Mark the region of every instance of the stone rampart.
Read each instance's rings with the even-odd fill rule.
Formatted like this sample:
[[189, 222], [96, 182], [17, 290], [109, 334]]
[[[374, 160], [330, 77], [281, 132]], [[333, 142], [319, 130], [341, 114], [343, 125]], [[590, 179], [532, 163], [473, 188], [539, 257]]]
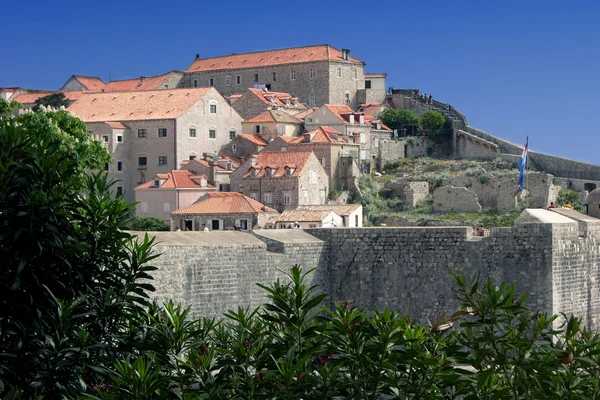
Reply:
[[173, 232], [155, 233], [160, 242], [154, 250], [163, 254], [154, 262], [159, 269], [154, 274], [158, 299], [170, 299], [190, 305], [196, 315], [219, 316], [228, 309], [243, 306], [256, 306], [264, 302], [264, 293], [255, 283], [268, 284], [283, 276], [282, 271], [298, 263], [306, 269], [316, 268], [311, 281], [328, 295], [327, 305], [349, 299], [369, 310], [387, 307], [409, 314], [421, 321], [437, 319], [443, 312], [452, 313], [458, 306], [454, 298], [451, 271], [479, 272], [483, 278], [491, 277], [494, 282], [514, 283], [518, 291], [531, 293], [528, 303], [532, 309], [554, 313], [574, 313], [584, 318], [584, 323], [593, 328], [600, 326], [600, 220], [579, 218], [576, 212], [566, 217], [554, 218], [555, 213], [547, 210], [537, 210], [513, 228], [493, 228], [489, 237], [473, 237], [471, 228], [464, 227], [406, 228], [351, 228], [295, 230], [263, 230], [252, 233], [230, 232]]

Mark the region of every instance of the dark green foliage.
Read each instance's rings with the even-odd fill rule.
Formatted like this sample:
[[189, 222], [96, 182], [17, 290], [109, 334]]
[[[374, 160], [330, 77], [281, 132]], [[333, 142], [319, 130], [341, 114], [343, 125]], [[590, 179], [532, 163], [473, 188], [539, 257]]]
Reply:
[[331, 200], [336, 200], [342, 193], [342, 192], [338, 190], [333, 189], [329, 191], [328, 198]]
[[[421, 120], [418, 115], [409, 110], [400, 110], [392, 109], [388, 108], [382, 112], [379, 116], [383, 123], [392, 129], [396, 130], [400, 133], [403, 128], [407, 129], [407, 134], [413, 135], [417, 133]], [[408, 125], [415, 125], [413, 126], [406, 126]]]
[[57, 93], [53, 93], [47, 96], [42, 97], [37, 99], [33, 108], [34, 111], [38, 111], [42, 105], [45, 106], [49, 106], [58, 109], [63, 106], [68, 107], [71, 103], [61, 91]]
[[579, 196], [577, 191], [568, 189], [561, 189], [558, 194], [557, 203], [556, 205], [561, 206], [565, 204], [569, 204], [573, 205], [578, 202]]
[[170, 231], [169, 225], [165, 222], [157, 218], [149, 217], [143, 217], [135, 216], [129, 220], [126, 224], [126, 229], [137, 231]]
[[489, 182], [490, 178], [491, 177], [487, 174], [484, 173], [479, 175], [478, 179], [481, 184], [485, 184]]
[[398, 162], [387, 162], [383, 168], [386, 172], [394, 171], [400, 167], [400, 163]]
[[436, 134], [443, 128], [446, 121], [443, 115], [437, 111], [431, 110], [424, 113], [421, 118], [421, 123], [424, 129], [429, 130], [432, 134]]
[[498, 227], [510, 227], [514, 226], [515, 222], [522, 212], [524, 208], [523, 207], [519, 207], [512, 210], [505, 214], [501, 215], [494, 214], [490, 215], [484, 216], [482, 220], [482, 223], [485, 228]]

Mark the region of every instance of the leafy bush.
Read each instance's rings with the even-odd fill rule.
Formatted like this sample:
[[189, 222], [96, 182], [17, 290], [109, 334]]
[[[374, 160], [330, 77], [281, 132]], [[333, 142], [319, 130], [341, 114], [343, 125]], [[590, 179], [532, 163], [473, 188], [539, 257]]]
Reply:
[[387, 163], [386, 163], [383, 169], [386, 171], [393, 171], [399, 168], [400, 167], [400, 163], [398, 162], [389, 162]]
[[573, 205], [578, 202], [579, 197], [578, 196], [578, 192], [574, 190], [566, 189], [561, 189], [558, 194], [557, 203], [557, 205], [561, 206], [565, 204], [569, 204]]
[[421, 123], [424, 129], [428, 129], [432, 134], [436, 134], [443, 128], [445, 123], [445, 119], [443, 115], [437, 111], [431, 110], [424, 113], [421, 118]]
[[[409, 110], [399, 110], [388, 108], [382, 112], [379, 116], [383, 123], [392, 129], [397, 129], [400, 133], [403, 126], [407, 129], [407, 134], [413, 135], [417, 132], [419, 125], [420, 127], [421, 120], [418, 115]], [[406, 126], [406, 125], [414, 124], [414, 126]]]
[[501, 215], [487, 215], [482, 218], [482, 223], [485, 228], [498, 227], [512, 227], [523, 210], [523, 208], [516, 208], [505, 214]]
[[126, 229], [137, 231], [169, 231], [170, 229], [169, 225], [165, 222], [157, 218], [136, 216], [129, 220], [126, 224]]
[[480, 183], [482, 184], [486, 184], [488, 183], [490, 179], [490, 175], [483, 173], [481, 174], [480, 174], [478, 178]]

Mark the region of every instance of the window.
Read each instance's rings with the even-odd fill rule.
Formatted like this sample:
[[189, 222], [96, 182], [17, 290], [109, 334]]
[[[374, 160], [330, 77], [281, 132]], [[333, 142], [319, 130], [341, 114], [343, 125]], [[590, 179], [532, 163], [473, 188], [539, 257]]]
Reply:
[[147, 157], [143, 156], [144, 157], [138, 157], [138, 164], [139, 166], [143, 167], [147, 166]]
[[[316, 98], [315, 93], [310, 93], [309, 96], [309, 106], [311, 107], [315, 107], [316, 102]], [[308, 122], [312, 122], [312, 120]]]
[[123, 141], [123, 135], [117, 135], [117, 141], [118, 143], [122, 143]]
[[325, 165], [326, 159], [324, 158], [320, 158], [320, 162], [323, 167], [325, 167]]
[[217, 112], [217, 104], [213, 102], [214, 103], [210, 103], [209, 110], [210, 108], [210, 113], [212, 114], [216, 114]]
[[198, 82], [195, 78], [193, 81], [193, 87], [197, 87], [198, 86]]
[[195, 155], [190, 155], [189, 158], [189, 160], [195, 160], [197, 156]]
[[192, 231], [193, 229], [193, 221], [188, 219], [184, 220], [184, 230], [188, 231]]
[[159, 156], [159, 165], [163, 166], [166, 165], [167, 165], [167, 156]]
[[358, 227], [359, 225], [359, 216], [357, 215], [355, 215], [355, 226]]
[[196, 137], [196, 129], [194, 128], [190, 128], [189, 131], [189, 136], [192, 137]]
[[148, 211], [148, 204], [147, 202], [144, 202], [140, 203], [140, 208], [142, 213], [147, 213]]
[[216, 219], [218, 220], [212, 220], [211, 223], [211, 230], [220, 230], [220, 220]]
[[236, 135], [236, 131], [234, 130], [230, 130], [229, 133], [229, 138], [230, 140], [234, 139]]
[[248, 220], [244, 219], [243, 219], [239, 221], [239, 225], [240, 229], [245, 230], [249, 229], [248, 228]]
[[309, 224], [309, 228], [316, 228], [319, 226], [316, 224]]
[[371, 80], [365, 80], [365, 89], [371, 89]]
[[284, 192], [283, 195], [283, 200], [284, 205], [290, 205], [291, 203], [291, 193], [289, 192]]
[[236, 78], [236, 85], [240, 85], [241, 83], [241, 75], [237, 75]]
[[165, 128], [159, 128], [158, 131], [158, 137], [167, 137], [167, 129]]
[[209, 86], [212, 87], [214, 86], [214, 78], [210, 78], [209, 81]]
[[258, 74], [254, 74], [254, 82], [259, 82], [259, 76]]
[[117, 194], [118, 196], [122, 196], [123, 194], [123, 188], [122, 186], [118, 186], [117, 189]]
[[282, 152], [286, 152], [287, 150], [287, 146], [282, 146], [284, 147], [281, 147], [280, 151]]
[[277, 79], [277, 77], [276, 72], [273, 72], [273, 81], [276, 81]]
[[278, 125], [277, 127], [278, 135], [281, 136], [285, 135], [285, 130], [286, 126], [284, 125]]
[[109, 163], [105, 163], [104, 169], [106, 170], [104, 171], [109, 171]]
[[164, 202], [163, 207], [163, 211], [166, 213], [170, 212], [170, 202]]
[[232, 146], [232, 151], [236, 152], [235, 151], [237, 150], [237, 146], [238, 145], [234, 144]]
[[138, 138], [146, 138], [147, 136], [147, 134], [146, 129], [138, 129]]
[[226, 76], [225, 79], [225, 84], [226, 86], [230, 86], [231, 84], [231, 78], [230, 76]]
[[110, 141], [109, 140], [109, 136], [108, 135], [104, 135], [103, 137], [103, 141], [106, 142]]
[[341, 67], [337, 67], [336, 70], [336, 76], [337, 78], [341, 78], [342, 76], [342, 71]]
[[315, 70], [312, 68], [311, 67], [309, 74], [309, 75], [311, 79], [315, 78]]
[[264, 203], [267, 204], [272, 204], [272, 199], [273, 201], [272, 194], [273, 193], [264, 193]]
[[255, 125], [255, 133], [258, 134], [260, 133], [260, 125]]
[[296, 72], [297, 71], [293, 70], [291, 72], [291, 80], [296, 80]]
[[122, 161], [118, 161], [117, 164], [117, 171], [122, 171], [123, 169], [123, 163]]
[[352, 70], [353, 78], [353, 79], [357, 79], [357, 70], [355, 69]]
[[210, 130], [209, 131], [209, 138], [214, 139], [216, 138], [216, 130], [212, 129]]
[[350, 104], [350, 95], [349, 93], [345, 93], [345, 105], [349, 106]]

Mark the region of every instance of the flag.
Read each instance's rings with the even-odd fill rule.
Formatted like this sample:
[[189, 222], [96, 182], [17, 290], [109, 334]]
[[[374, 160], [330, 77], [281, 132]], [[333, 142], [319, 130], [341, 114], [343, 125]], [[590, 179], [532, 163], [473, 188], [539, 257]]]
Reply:
[[519, 175], [518, 186], [518, 190], [520, 193], [523, 189], [525, 170], [527, 165], [528, 151], [528, 137], [523, 151], [518, 163], [518, 167], [520, 172]]

